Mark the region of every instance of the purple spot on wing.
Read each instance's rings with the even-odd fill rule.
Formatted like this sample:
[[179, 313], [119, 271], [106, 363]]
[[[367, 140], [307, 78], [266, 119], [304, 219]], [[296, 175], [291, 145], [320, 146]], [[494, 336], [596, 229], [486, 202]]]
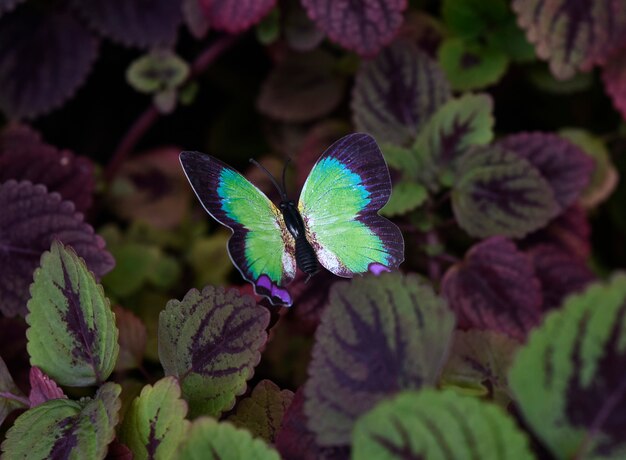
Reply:
[[272, 280], [267, 275], [263, 274], [256, 280], [255, 286], [257, 294], [268, 297], [272, 304], [280, 304], [288, 306], [291, 306], [292, 302], [292, 298], [288, 291], [272, 282]]
[[369, 272], [377, 276], [384, 272], [390, 272], [391, 270], [386, 266], [376, 262], [369, 264], [368, 268]]
[[267, 294], [271, 293], [272, 285], [272, 283], [270, 279], [267, 275], [263, 274], [258, 279], [256, 283], [256, 287], [266, 292], [263, 294], [267, 293]]
[[287, 306], [291, 306], [292, 302], [292, 298], [287, 290], [274, 285], [271, 291], [271, 298], [281, 300], [279, 301]]

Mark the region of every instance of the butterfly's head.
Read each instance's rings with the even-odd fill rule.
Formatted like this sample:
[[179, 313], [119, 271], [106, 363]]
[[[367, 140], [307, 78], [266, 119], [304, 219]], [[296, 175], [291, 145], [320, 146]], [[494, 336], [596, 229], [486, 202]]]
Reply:
[[281, 201], [279, 206], [281, 210], [284, 210], [291, 207], [295, 207], [295, 201], [291, 200], [286, 200], [288, 201], [282, 200], [284, 201]]

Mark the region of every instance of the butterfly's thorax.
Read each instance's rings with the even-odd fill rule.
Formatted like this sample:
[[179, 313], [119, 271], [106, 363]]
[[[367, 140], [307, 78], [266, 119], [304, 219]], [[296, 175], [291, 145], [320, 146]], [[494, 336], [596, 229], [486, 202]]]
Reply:
[[319, 269], [318, 261], [315, 252], [306, 237], [306, 231], [303, 219], [296, 206], [295, 202], [291, 201], [281, 201], [280, 206], [287, 229], [294, 238], [296, 249], [296, 262], [298, 267], [304, 272], [310, 275], [317, 273]]

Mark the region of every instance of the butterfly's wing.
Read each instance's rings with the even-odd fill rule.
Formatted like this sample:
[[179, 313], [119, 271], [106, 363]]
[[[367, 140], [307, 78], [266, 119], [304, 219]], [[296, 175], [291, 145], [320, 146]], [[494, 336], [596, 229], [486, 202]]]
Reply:
[[291, 305], [291, 296], [284, 288], [295, 276], [296, 268], [294, 239], [285, 227], [281, 212], [277, 208], [261, 191], [235, 170], [214, 157], [193, 151], [183, 151], [180, 155], [181, 165], [193, 189], [207, 212], [220, 223], [231, 229], [233, 233], [228, 243], [228, 249], [231, 260], [246, 280], [254, 284], [256, 293], [268, 297], [272, 303]]
[[316, 253], [321, 264], [337, 276], [350, 277], [357, 273], [378, 272], [397, 268], [404, 259], [404, 240], [398, 227], [377, 213], [391, 196], [391, 183], [389, 171], [381, 152], [374, 139], [367, 134], [357, 133], [343, 137], [328, 148], [313, 167], [302, 189], [299, 206], [307, 232], [307, 236]]

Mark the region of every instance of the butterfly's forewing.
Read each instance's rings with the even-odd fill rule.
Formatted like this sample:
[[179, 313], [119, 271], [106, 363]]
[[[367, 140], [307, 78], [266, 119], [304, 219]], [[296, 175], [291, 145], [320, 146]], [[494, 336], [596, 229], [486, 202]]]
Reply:
[[230, 258], [246, 280], [254, 284], [256, 293], [267, 296], [273, 303], [291, 305], [291, 297], [284, 287], [294, 278], [296, 269], [294, 240], [285, 227], [281, 213], [271, 201], [256, 187], [236, 171], [214, 157], [197, 152], [185, 151], [180, 154], [180, 160], [184, 171], [193, 189], [207, 212], [220, 223], [231, 229], [233, 233], [228, 244]]
[[307, 231], [307, 236], [323, 266], [338, 276], [351, 277], [356, 273], [397, 268], [404, 259], [404, 243], [402, 235], [398, 227], [385, 218], [378, 215], [378, 211], [387, 203], [391, 193], [391, 184], [389, 172], [381, 152], [373, 138], [366, 134], [356, 133], [344, 137], [328, 148], [313, 167], [301, 193], [299, 206]]

